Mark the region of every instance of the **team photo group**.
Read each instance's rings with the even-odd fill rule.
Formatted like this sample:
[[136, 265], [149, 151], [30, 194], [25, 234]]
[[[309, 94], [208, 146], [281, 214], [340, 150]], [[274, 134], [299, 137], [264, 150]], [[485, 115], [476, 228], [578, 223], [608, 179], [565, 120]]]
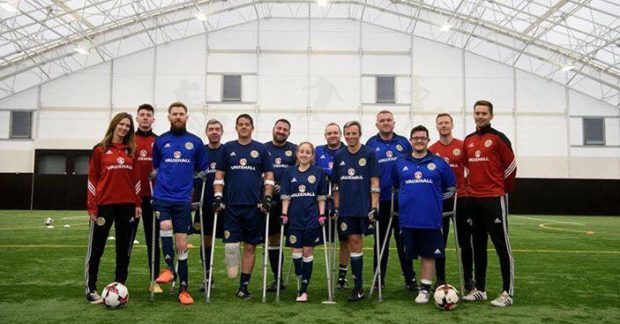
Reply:
[[[147, 249], [151, 297], [163, 291], [163, 285], [178, 286], [178, 303], [185, 305], [194, 304], [188, 279], [189, 235], [199, 235], [203, 282], [196, 286], [209, 302], [214, 282], [214, 269], [223, 263], [213, 259], [216, 239], [223, 243], [223, 258], [228, 278], [238, 278], [239, 284], [235, 295], [240, 299], [250, 299], [252, 294], [248, 287], [255, 267], [258, 246], [265, 245], [262, 266], [262, 301], [272, 292], [279, 301], [280, 290], [290, 289], [286, 264], [290, 261], [297, 284], [297, 302], [309, 301], [308, 288], [314, 271], [326, 271], [327, 282], [316, 283], [325, 285], [329, 302], [333, 302], [335, 290], [350, 290], [348, 302], [357, 302], [377, 292], [380, 299], [385, 285], [392, 234], [405, 289], [415, 292], [414, 302], [422, 305], [432, 300], [439, 306], [449, 310], [460, 299], [467, 302], [486, 302], [487, 243], [489, 236], [498, 256], [502, 286], [495, 289], [500, 294], [489, 302], [491, 306], [506, 307], [514, 303], [514, 262], [508, 235], [508, 193], [513, 189], [516, 173], [516, 161], [509, 139], [490, 125], [494, 116], [492, 102], [481, 100], [473, 104], [472, 109], [476, 130], [461, 140], [452, 136], [454, 118], [446, 113], [437, 114], [434, 125], [412, 125], [406, 137], [395, 133], [395, 119], [389, 110], [381, 110], [376, 115], [376, 132], [363, 144], [362, 124], [357, 121], [324, 124], [325, 143], [292, 143], [287, 140], [294, 126], [286, 118], [274, 121], [271, 140], [265, 143], [253, 139], [254, 121], [250, 114], [238, 114], [234, 126], [236, 140], [222, 143], [223, 129], [234, 128], [212, 118], [205, 124], [206, 146], [200, 135], [187, 132], [188, 108], [179, 101], [166, 108], [170, 129], [160, 136], [153, 133], [155, 110], [150, 104], [139, 105], [135, 117], [125, 112], [116, 114], [110, 122], [101, 142], [94, 146], [89, 166], [88, 188], [89, 241], [84, 270], [86, 299], [93, 304], [108, 304], [105, 296], [116, 295], [118, 305], [126, 302], [130, 258], [136, 237], [144, 235]], [[99, 292], [97, 282], [100, 263], [113, 224], [115, 231], [115, 282]], [[454, 233], [459, 279], [459, 292], [446, 282], [446, 245], [451, 225]], [[372, 279], [364, 278], [364, 236], [374, 235]], [[314, 267], [315, 258], [325, 258], [325, 269]]]

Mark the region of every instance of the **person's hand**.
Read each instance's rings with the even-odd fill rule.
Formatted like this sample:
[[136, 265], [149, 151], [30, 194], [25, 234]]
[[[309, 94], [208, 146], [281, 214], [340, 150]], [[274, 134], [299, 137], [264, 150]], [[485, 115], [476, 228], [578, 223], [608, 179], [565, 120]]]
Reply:
[[215, 196], [213, 202], [211, 206], [211, 208], [214, 213], [222, 211], [225, 207], [223, 203], [223, 199], [222, 196]]
[[260, 207], [263, 212], [268, 213], [271, 211], [272, 203], [272, 197], [268, 195], [265, 195], [263, 199]]
[[334, 208], [331, 212], [331, 215], [330, 215], [333, 220], [337, 220], [339, 215], [339, 210], [338, 208]]
[[97, 215], [95, 214], [89, 214], [89, 217], [91, 221], [96, 222], [97, 219]]
[[368, 212], [368, 217], [369, 221], [374, 223], [378, 217], [378, 209], [374, 207]]
[[154, 169], [149, 173], [148, 178], [148, 179], [152, 181], [156, 178], [158, 170], [156, 169]]
[[282, 225], [286, 225], [288, 222], [288, 215], [283, 213], [282, 215], [281, 213], [280, 220]]
[[319, 216], [318, 220], [320, 225], [323, 226], [325, 225], [326, 218], [325, 215], [319, 215]]
[[142, 216], [142, 208], [138, 206], [138, 207], [135, 208], [135, 214], [134, 218], [137, 220], [141, 218]]

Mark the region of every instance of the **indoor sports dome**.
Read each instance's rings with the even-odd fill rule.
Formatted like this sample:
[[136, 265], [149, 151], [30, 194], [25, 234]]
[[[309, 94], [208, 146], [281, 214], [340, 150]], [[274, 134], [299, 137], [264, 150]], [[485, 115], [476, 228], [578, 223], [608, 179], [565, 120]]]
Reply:
[[[89, 162], [95, 145], [100, 142], [113, 116], [124, 111], [135, 116], [138, 106], [146, 103], [155, 107], [153, 131], [161, 135], [170, 129], [168, 105], [182, 101], [188, 108], [187, 129], [207, 143], [205, 124], [216, 117], [224, 128], [222, 143], [238, 139], [234, 121], [243, 112], [254, 117], [254, 139], [262, 143], [271, 141], [275, 122], [283, 117], [290, 122], [290, 142], [325, 144], [325, 125], [334, 122], [341, 127], [350, 120], [362, 123], [362, 143], [377, 133], [377, 113], [389, 109], [395, 122], [394, 132], [408, 139], [413, 126], [424, 125], [430, 130], [430, 143], [437, 142], [436, 115], [449, 112], [453, 119], [453, 137], [463, 139], [475, 130], [474, 102], [488, 99], [494, 106], [492, 125], [510, 140], [518, 168], [515, 184], [508, 200], [516, 234], [547, 236], [541, 246], [523, 246], [522, 254], [541, 253], [539, 261], [566, 247], [572, 253], [556, 257], [558, 264], [578, 263], [590, 251], [608, 251], [598, 256], [608, 261], [619, 256], [618, 230], [608, 225], [590, 228], [589, 220], [599, 219], [609, 225], [620, 212], [620, 0], [134, 0], [0, 0], [0, 236], [11, 232], [19, 243], [20, 219], [29, 219], [44, 232], [43, 218], [54, 217], [57, 231], [76, 231], [74, 247], [81, 259], [85, 251]], [[0, 239], [0, 258], [5, 262], [22, 255], [16, 242]], [[0, 292], [0, 315], [13, 307], [12, 298]], [[63, 247], [62, 236], [32, 245], [45, 249], [47, 245]], [[148, 270], [142, 256], [131, 259], [145, 278]], [[530, 321], [544, 321], [548, 314], [536, 308]], [[615, 321], [620, 315], [616, 309], [597, 319]], [[618, 291], [607, 291], [601, 299], [618, 301]], [[584, 238], [594, 241], [572, 248], [567, 246]], [[581, 316], [568, 312], [564, 320], [575, 321]], [[199, 249], [194, 249], [191, 262], [199, 262]], [[542, 291], [527, 304], [536, 307]], [[501, 321], [509, 319], [491, 314], [489, 320]], [[366, 262], [371, 262], [372, 246], [368, 246]], [[572, 287], [585, 284], [586, 273]], [[139, 292], [145, 296], [133, 297], [147, 303], [147, 292]], [[65, 322], [73, 319], [54, 316], [54, 321]], [[489, 252], [490, 263], [496, 266], [495, 254]], [[442, 319], [434, 312], [426, 321]], [[588, 314], [597, 314], [596, 300]], [[70, 215], [63, 230], [62, 215]], [[129, 284], [130, 291], [146, 290]], [[110, 242], [108, 259], [115, 252]], [[396, 278], [398, 270], [395, 264], [391, 274]], [[323, 256], [317, 252], [314, 258], [322, 262]], [[217, 285], [227, 285], [222, 275]], [[553, 270], [537, 268], [530, 271], [543, 272]], [[604, 273], [593, 277], [612, 279]], [[606, 239], [596, 239], [607, 230]], [[76, 297], [84, 302], [79, 288]], [[8, 254], [14, 244], [18, 251]]]

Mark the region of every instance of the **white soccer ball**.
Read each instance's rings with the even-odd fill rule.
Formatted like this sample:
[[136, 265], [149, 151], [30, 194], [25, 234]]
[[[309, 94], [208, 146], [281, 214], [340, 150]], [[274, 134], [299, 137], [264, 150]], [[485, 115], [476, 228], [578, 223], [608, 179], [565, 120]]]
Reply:
[[438, 287], [435, 291], [434, 296], [434, 300], [437, 307], [443, 310], [451, 310], [457, 307], [459, 299], [459, 292], [452, 286], [448, 284], [443, 284]]
[[54, 219], [50, 217], [46, 217], [44, 221], [44, 225], [49, 226], [53, 225], [54, 221]]
[[118, 282], [113, 282], [108, 285], [103, 289], [102, 296], [105, 305], [109, 308], [117, 308], [122, 306], [126, 304], [128, 300], [128, 290], [126, 286]]

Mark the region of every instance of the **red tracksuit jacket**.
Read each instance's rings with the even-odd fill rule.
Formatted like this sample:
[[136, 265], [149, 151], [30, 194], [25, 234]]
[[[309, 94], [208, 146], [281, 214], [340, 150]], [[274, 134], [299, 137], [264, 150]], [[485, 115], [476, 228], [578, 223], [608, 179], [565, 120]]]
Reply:
[[457, 191], [458, 197], [466, 197], [467, 195], [465, 173], [465, 169], [463, 159], [465, 153], [463, 149], [463, 141], [453, 138], [449, 145], [445, 145], [440, 141], [436, 142], [427, 149], [431, 152], [443, 158], [450, 166], [456, 178], [457, 184]]
[[97, 206], [101, 205], [120, 204], [129, 204], [133, 203], [137, 207], [141, 207], [140, 191], [141, 193], [141, 184], [138, 175], [138, 171], [136, 167], [136, 154], [132, 157], [127, 154], [127, 147], [123, 144], [114, 144], [104, 151], [101, 145], [95, 146], [89, 164], [88, 187], [88, 215], [97, 214]]
[[468, 179], [468, 195], [471, 197], [494, 197], [503, 195], [511, 191], [514, 185], [517, 170], [516, 161], [509, 139], [502, 133], [496, 130], [489, 125], [483, 128], [477, 128], [477, 130], [466, 137], [464, 141], [465, 156], [463, 161], [469, 172]]
[[157, 136], [152, 131], [144, 132], [138, 129], [135, 136], [137, 163], [139, 175], [139, 179], [142, 185], [144, 186], [141, 191], [141, 197], [151, 197], [152, 195], [148, 179], [149, 173], [153, 170], [152, 161], [152, 156], [153, 146]]

